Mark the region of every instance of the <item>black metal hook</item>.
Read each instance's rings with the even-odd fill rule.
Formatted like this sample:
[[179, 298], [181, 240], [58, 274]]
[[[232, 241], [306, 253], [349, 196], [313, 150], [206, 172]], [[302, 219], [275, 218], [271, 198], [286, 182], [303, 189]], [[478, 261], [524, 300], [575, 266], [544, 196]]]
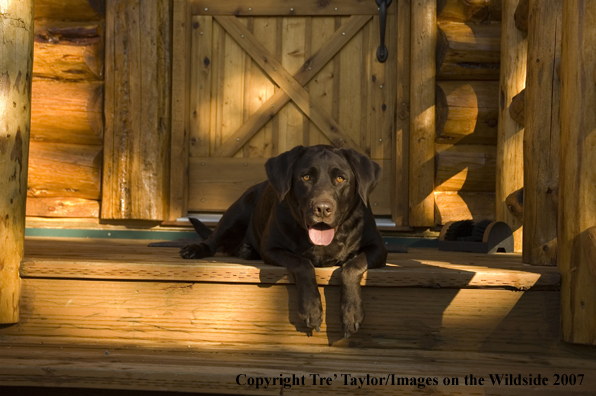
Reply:
[[379, 62], [383, 63], [387, 60], [388, 56], [388, 50], [385, 44], [385, 36], [387, 13], [387, 8], [392, 2], [392, 0], [376, 0], [376, 2], [379, 7], [379, 14], [380, 18], [379, 22], [380, 26], [380, 45], [377, 51], [377, 58]]

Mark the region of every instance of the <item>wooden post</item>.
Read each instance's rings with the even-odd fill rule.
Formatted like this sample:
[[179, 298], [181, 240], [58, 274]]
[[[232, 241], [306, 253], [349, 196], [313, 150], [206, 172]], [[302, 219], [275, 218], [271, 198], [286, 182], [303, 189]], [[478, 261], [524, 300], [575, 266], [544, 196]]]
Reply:
[[561, 55], [561, 17], [563, 0], [530, 0], [529, 7], [528, 38], [528, 59], [525, 106], [524, 155], [524, 205], [523, 262], [535, 265], [556, 265], [556, 243], [559, 159], [560, 117], [559, 119], [560, 81], [556, 71]]
[[515, 246], [515, 251], [521, 251], [522, 245], [522, 221], [514, 217], [507, 208], [506, 199], [509, 195], [523, 186], [523, 127], [515, 122], [509, 114], [509, 108], [513, 97], [524, 90], [526, 75], [527, 42], [522, 33], [515, 26], [514, 16], [519, 0], [503, 0], [502, 31], [500, 78], [499, 109], [499, 117], [497, 147], [496, 204], [496, 220], [508, 223], [514, 232]]
[[410, 194], [409, 198], [410, 212], [409, 222], [411, 226], [431, 226], [435, 224], [434, 208], [435, 148], [435, 95], [437, 31], [436, 14], [437, 4], [436, 0], [414, 0], [411, 4], [411, 56], [410, 103], [410, 163], [409, 172]]
[[394, 173], [393, 195], [392, 200], [393, 204], [392, 217], [397, 226], [408, 226], [409, 204], [409, 196], [403, 192], [408, 191], [409, 165], [410, 123], [410, 67], [411, 27], [410, 23], [411, 17], [411, 6], [409, 1], [401, 1], [396, 4], [397, 8], [397, 30], [398, 34], [397, 59], [397, 99], [396, 134], [394, 141], [395, 148], [393, 161]]
[[189, 134], [190, 73], [191, 19], [190, 2], [183, 0], [174, 0], [173, 5], [173, 45], [172, 49], [174, 61], [172, 65], [172, 99], [171, 144], [169, 207], [168, 220], [173, 221], [187, 214], [188, 201], [189, 145]]
[[0, 2], [0, 112], [2, 116], [0, 120], [0, 293], [0, 324], [15, 323], [19, 321], [19, 307], [20, 289], [19, 266], [24, 254], [24, 240], [29, 140], [31, 108], [31, 89], [33, 58], [33, 0]]
[[595, 345], [596, 340], [596, 182], [596, 9], [594, 1], [565, 0], [562, 14], [561, 111], [561, 155], [560, 160], [558, 238], [559, 253], [557, 262], [561, 273], [561, 294], [562, 338], [567, 342]]
[[107, 219], [165, 220], [167, 216], [169, 193], [169, 170], [171, 95], [171, 3], [167, 0], [141, 2], [133, 1], [114, 0], [107, 3], [106, 18], [106, 53], [104, 162], [101, 218]]

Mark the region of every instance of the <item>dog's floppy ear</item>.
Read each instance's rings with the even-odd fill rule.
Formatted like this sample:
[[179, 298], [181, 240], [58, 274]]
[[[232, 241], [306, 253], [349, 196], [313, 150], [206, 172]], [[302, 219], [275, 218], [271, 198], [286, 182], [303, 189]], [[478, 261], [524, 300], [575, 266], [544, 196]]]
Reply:
[[353, 149], [341, 149], [344, 155], [348, 161], [356, 178], [357, 186], [357, 190], [365, 205], [368, 205], [368, 197], [380, 179], [381, 175], [381, 168], [378, 164], [367, 157]]
[[294, 165], [298, 158], [302, 156], [305, 148], [302, 146], [297, 146], [289, 151], [283, 153], [276, 157], [270, 158], [265, 165], [267, 176], [271, 184], [278, 195], [280, 202], [282, 201], [291, 188]]

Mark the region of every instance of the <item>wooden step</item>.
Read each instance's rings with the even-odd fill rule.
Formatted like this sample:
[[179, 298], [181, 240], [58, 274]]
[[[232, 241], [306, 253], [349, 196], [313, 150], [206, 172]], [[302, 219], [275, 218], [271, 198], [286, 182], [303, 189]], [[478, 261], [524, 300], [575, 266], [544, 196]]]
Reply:
[[430, 350], [545, 351], [558, 342], [559, 318], [558, 272], [555, 268], [523, 266], [518, 255], [507, 254], [492, 256], [464, 253], [439, 252], [433, 249], [413, 249], [407, 254], [390, 254], [387, 267], [368, 271], [362, 282], [366, 319], [360, 331], [348, 340], [344, 340], [339, 320], [339, 268], [319, 268], [316, 272], [325, 313], [321, 332], [311, 332], [297, 316], [297, 293], [292, 281], [284, 268], [264, 264], [258, 261], [242, 261], [224, 257], [190, 261], [179, 258], [177, 249], [147, 247], [147, 241], [29, 238], [26, 245], [26, 258], [22, 265], [22, 322], [1, 334], [10, 339], [42, 336], [77, 340], [82, 343], [101, 342], [110, 345], [162, 344], [265, 344], [376, 348], [417, 348]]
[[[321, 332], [310, 333], [297, 317], [296, 288], [284, 268], [219, 256], [205, 260], [181, 260], [175, 248], [147, 248], [148, 241], [85, 239], [27, 238], [26, 257], [22, 265], [21, 323], [0, 329], [0, 384], [137, 389], [196, 391], [223, 393], [279, 393], [280, 389], [251, 389], [236, 384], [233, 376], [245, 371], [251, 375], [278, 376], [282, 373], [350, 373], [354, 375], [402, 373], [440, 377], [495, 374], [511, 366], [511, 374], [560, 375], [568, 368], [583, 368], [586, 374], [596, 366], [559, 342], [559, 276], [556, 268], [524, 266], [518, 254], [486, 255], [446, 252], [429, 249], [412, 249], [406, 254], [390, 254], [386, 268], [368, 271], [362, 282], [366, 319], [358, 334], [344, 341], [339, 320], [339, 268], [320, 268], [316, 272], [325, 311]], [[370, 386], [368, 392], [394, 394], [395, 388]], [[481, 394], [515, 394], [490, 385]], [[340, 386], [337, 380], [332, 391], [342, 394], [355, 391], [351, 386]], [[290, 389], [296, 393], [319, 391], [323, 388], [305, 386]], [[431, 387], [441, 394], [472, 389]], [[581, 353], [595, 359], [594, 351], [582, 349]], [[585, 383], [571, 391], [587, 390]], [[403, 391], [418, 392], [414, 386]]]

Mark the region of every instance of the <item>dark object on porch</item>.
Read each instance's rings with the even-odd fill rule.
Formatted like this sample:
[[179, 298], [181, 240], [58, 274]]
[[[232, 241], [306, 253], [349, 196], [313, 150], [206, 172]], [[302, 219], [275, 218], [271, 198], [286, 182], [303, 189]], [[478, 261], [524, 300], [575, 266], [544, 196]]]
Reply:
[[439, 239], [439, 250], [446, 251], [459, 251], [479, 253], [495, 253], [499, 252], [510, 253], [514, 252], [514, 247], [513, 234], [511, 228], [505, 222], [492, 222], [489, 220], [485, 220], [475, 223], [471, 220], [465, 220], [456, 222], [449, 222], [443, 226]]

